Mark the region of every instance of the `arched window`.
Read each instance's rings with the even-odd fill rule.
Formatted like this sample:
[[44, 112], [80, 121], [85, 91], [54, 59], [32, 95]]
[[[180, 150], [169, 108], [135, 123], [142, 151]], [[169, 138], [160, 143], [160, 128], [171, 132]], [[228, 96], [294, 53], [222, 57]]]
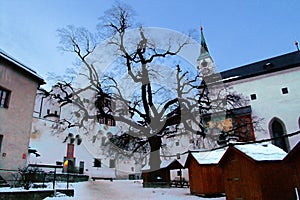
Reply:
[[274, 145], [279, 147], [285, 151], [288, 152], [290, 148], [289, 145], [288, 138], [283, 136], [286, 135], [286, 129], [284, 124], [280, 119], [275, 117], [275, 118], [272, 119], [269, 124], [269, 130], [271, 138], [275, 138], [272, 142]]

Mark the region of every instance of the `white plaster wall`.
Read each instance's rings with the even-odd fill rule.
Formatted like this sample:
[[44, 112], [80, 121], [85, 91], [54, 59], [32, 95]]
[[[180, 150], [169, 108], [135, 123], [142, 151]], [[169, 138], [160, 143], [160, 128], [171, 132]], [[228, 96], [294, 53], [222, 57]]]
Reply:
[[[37, 118], [44, 118], [47, 114], [48, 116], [48, 109], [50, 112], [50, 114], [55, 114], [56, 111], [57, 115], [60, 115], [60, 107], [56, 100], [50, 97], [45, 97], [42, 90], [38, 90], [36, 96], [33, 116]], [[49, 117], [48, 118], [49, 120], [53, 120]], [[52, 118], [56, 119], [55, 117]]]
[[[261, 125], [265, 132], [256, 132], [256, 139], [259, 140], [265, 138], [270, 138], [269, 128], [269, 124], [271, 120], [275, 117], [279, 118], [285, 125], [287, 133], [291, 133], [299, 130], [300, 106], [300, 67], [290, 69], [259, 76], [236, 81], [227, 84], [227, 86], [232, 86], [235, 91], [242, 94], [249, 99], [251, 94], [256, 94], [257, 98], [256, 100], [250, 100], [250, 104], [253, 112], [253, 116], [257, 116], [264, 119]], [[290, 148], [294, 147], [300, 139], [300, 135], [289, 137]], [[281, 88], [288, 87], [288, 94], [282, 94]]]

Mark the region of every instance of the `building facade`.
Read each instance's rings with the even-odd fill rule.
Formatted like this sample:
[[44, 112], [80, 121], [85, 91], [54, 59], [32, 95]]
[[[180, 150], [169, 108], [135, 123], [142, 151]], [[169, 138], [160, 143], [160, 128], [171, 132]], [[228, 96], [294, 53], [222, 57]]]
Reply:
[[[198, 59], [200, 75], [204, 76], [203, 80], [212, 85], [217, 84], [227, 91], [232, 91], [242, 97], [245, 104], [233, 109], [227, 106], [230, 104], [228, 98], [226, 111], [223, 111], [224, 118], [220, 120], [222, 125], [219, 131], [223, 129], [228, 133], [228, 127], [238, 126], [235, 131], [238, 135], [239, 141], [248, 141], [270, 139], [273, 144], [288, 152], [297, 144], [300, 139], [300, 134], [292, 134], [300, 130], [300, 108], [299, 104], [300, 96], [299, 88], [300, 82], [300, 50], [293, 52], [263, 60], [228, 70], [219, 73], [215, 71], [212, 58], [210, 57], [203, 33], [201, 28], [201, 46], [200, 55]], [[235, 111], [230, 114], [238, 113], [237, 115], [227, 116], [230, 110]], [[214, 93], [214, 86], [210, 86], [210, 92]], [[241, 115], [241, 111], [246, 111]], [[221, 88], [217, 88], [219, 92]]]
[[252, 109], [252, 116], [257, 116], [263, 120], [260, 123], [261, 129], [255, 131], [256, 140], [259, 140], [269, 138], [273, 138], [272, 143], [286, 151], [291, 150], [297, 143], [300, 139], [300, 134], [289, 137], [283, 137], [286, 135], [298, 131], [300, 127], [300, 108], [299, 104], [300, 96], [299, 88], [300, 82], [300, 51], [296, 51], [260, 61], [236, 68], [222, 72], [221, 75], [226, 86], [227, 87], [231, 87], [237, 92], [243, 94], [243, 96], [249, 100], [249, 104]]
[[16, 170], [25, 167], [27, 160], [30, 136], [33, 112], [36, 93], [38, 86], [44, 83], [43, 79], [34, 71], [19, 62], [1, 50], [0, 53], [0, 154], [0, 175], [5, 179], [9, 181], [12, 179], [10, 170]]
[[[78, 167], [80, 167], [80, 163], [84, 163], [84, 173], [92, 177], [113, 178], [128, 178], [130, 174], [140, 178], [141, 170], [141, 163], [137, 161], [140, 156], [135, 154], [130, 157], [120, 154], [118, 152], [110, 141], [110, 137], [116, 134], [117, 130], [117, 125], [114, 119], [102, 117], [99, 113], [95, 116], [95, 122], [90, 121], [86, 127], [90, 128], [87, 135], [85, 129], [69, 128], [59, 123], [77, 114], [73, 110], [72, 104], [63, 106], [53, 97], [61, 92], [58, 88], [54, 87], [49, 91], [43, 90], [38, 90], [35, 105], [35, 109], [30, 142], [30, 146], [39, 152], [40, 157], [31, 156], [29, 162], [39, 164], [43, 163], [52, 164], [68, 161], [69, 168], [72, 163], [72, 169], [76, 172]], [[101, 101], [105, 106], [110, 108], [115, 105], [107, 95]], [[83, 142], [79, 144], [75, 141], [74, 144], [70, 144], [70, 137], [67, 141], [66, 139], [71, 133], [76, 141], [79, 135]]]
[[[202, 123], [205, 129], [205, 134], [214, 140], [217, 146], [227, 144], [228, 140], [233, 139], [242, 142], [246, 142], [255, 140], [255, 136], [252, 118], [252, 108], [239, 92], [225, 84], [224, 83], [224, 76], [216, 71], [214, 62], [209, 52], [203, 33], [203, 29], [201, 26], [201, 43], [200, 54], [197, 60], [198, 62], [198, 68], [201, 79], [201, 83], [198, 88], [202, 97], [199, 98], [199, 110]], [[209, 148], [217, 147], [213, 146]]]

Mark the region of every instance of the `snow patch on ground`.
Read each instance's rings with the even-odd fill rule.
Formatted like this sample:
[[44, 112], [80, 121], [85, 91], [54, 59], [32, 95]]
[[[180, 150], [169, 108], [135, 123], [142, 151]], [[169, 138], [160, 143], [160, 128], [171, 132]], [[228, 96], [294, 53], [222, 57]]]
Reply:
[[116, 180], [112, 182], [103, 180], [97, 181], [91, 181], [79, 183], [72, 183], [72, 186], [75, 190], [75, 197], [47, 197], [46, 200], [52, 200], [56, 199], [61, 200], [69, 200], [73, 199], [80, 200], [94, 200], [98, 199], [113, 200], [146, 200], [150, 199], [161, 200], [205, 200], [225, 200], [225, 197], [213, 198], [203, 198], [196, 196], [190, 194], [190, 188], [143, 188], [141, 180]]

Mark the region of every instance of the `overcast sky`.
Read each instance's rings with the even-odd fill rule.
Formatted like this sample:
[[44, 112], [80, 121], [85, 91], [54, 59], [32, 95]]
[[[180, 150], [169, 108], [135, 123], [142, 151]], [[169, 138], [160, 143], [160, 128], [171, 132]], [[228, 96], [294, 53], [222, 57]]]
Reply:
[[[203, 26], [206, 39], [210, 52], [217, 66], [218, 72], [271, 57], [291, 52], [296, 50], [294, 43], [295, 39], [300, 41], [300, 0], [228, 0], [224, 1], [210, 0], [127, 0], [126, 2], [131, 5], [137, 13], [137, 20], [146, 26], [167, 28], [182, 32], [187, 32], [192, 29], [199, 31], [199, 27]], [[35, 70], [46, 79], [48, 72], [64, 73], [65, 68], [72, 65], [73, 58], [71, 54], [62, 53], [57, 49], [59, 39], [56, 30], [71, 24], [77, 26], [85, 26], [91, 31], [95, 31], [98, 21], [98, 17], [102, 16], [104, 11], [111, 7], [113, 1], [107, 0], [0, 0], [0, 48], [21, 62]]]

